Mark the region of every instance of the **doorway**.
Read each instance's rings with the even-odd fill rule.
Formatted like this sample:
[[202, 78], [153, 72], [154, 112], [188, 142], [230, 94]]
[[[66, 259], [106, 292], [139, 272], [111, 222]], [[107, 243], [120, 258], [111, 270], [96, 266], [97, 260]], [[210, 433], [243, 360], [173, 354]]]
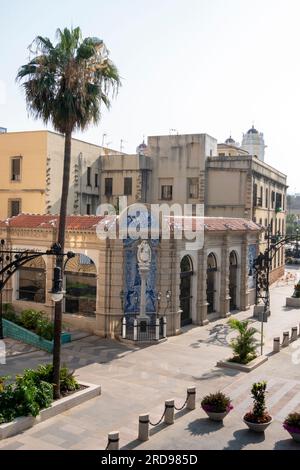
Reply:
[[234, 311], [237, 310], [237, 271], [238, 265], [237, 260], [237, 256], [235, 251], [230, 252], [230, 267], [229, 284], [230, 306], [230, 311]]
[[218, 267], [217, 266], [217, 261], [215, 255], [212, 253], [210, 253], [207, 259], [207, 296], [208, 310], [208, 314], [212, 314], [216, 312], [216, 300], [215, 296], [216, 292], [216, 275]]
[[193, 266], [191, 258], [189, 256], [185, 256], [181, 262], [181, 271], [180, 278], [181, 276], [180, 291], [180, 307], [182, 311], [181, 322], [181, 326], [186, 326], [192, 323], [192, 295], [191, 295], [193, 271]]

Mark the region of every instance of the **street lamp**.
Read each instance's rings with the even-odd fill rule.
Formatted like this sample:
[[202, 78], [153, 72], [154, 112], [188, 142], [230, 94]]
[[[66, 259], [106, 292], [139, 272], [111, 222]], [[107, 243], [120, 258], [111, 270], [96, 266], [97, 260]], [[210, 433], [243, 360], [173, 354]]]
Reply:
[[50, 292], [52, 300], [54, 303], [58, 303], [62, 301], [65, 293], [62, 288], [62, 283], [61, 268], [59, 267], [55, 267], [54, 269], [53, 284], [52, 290]]

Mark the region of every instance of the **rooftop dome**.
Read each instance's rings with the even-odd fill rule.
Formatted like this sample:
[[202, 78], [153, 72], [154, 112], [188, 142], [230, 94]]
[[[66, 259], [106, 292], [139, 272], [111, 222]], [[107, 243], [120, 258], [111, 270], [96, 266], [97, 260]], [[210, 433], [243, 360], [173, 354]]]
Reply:
[[234, 139], [233, 139], [231, 135], [225, 142], [225, 144], [230, 145], [235, 145], [236, 143]]
[[145, 145], [145, 141], [143, 141], [137, 148], [136, 150], [138, 155], [145, 155], [146, 152], [148, 148], [146, 144]]
[[259, 134], [259, 132], [255, 129], [254, 124], [251, 129], [246, 133], [249, 134]]

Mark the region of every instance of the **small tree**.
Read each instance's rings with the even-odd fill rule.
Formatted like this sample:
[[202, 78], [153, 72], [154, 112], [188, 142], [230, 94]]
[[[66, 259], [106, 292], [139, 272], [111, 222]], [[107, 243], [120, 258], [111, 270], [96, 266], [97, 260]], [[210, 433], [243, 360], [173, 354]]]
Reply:
[[255, 334], [258, 333], [257, 329], [249, 326], [249, 321], [240, 321], [236, 319], [231, 319], [228, 323], [231, 328], [239, 333], [238, 337], [232, 340], [230, 345], [233, 350], [235, 354], [234, 360], [239, 362], [245, 364], [256, 358], [256, 349], [257, 341], [255, 338]]
[[264, 416], [266, 412], [266, 395], [267, 383], [265, 382], [261, 382], [257, 383], [254, 383], [251, 391], [252, 397], [254, 401], [253, 411], [253, 415], [258, 418], [260, 418]]

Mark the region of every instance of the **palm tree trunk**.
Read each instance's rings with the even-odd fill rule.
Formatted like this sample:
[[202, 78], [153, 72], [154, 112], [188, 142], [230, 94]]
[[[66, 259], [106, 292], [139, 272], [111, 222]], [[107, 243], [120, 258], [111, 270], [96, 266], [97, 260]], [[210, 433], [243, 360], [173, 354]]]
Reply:
[[[69, 188], [71, 156], [71, 151], [72, 131], [68, 131], [65, 135], [64, 165], [60, 213], [58, 237], [58, 242], [61, 247], [61, 253], [64, 253], [65, 243], [65, 237], [67, 214], [67, 207]], [[60, 398], [60, 378], [61, 356], [61, 344], [62, 322], [62, 301], [55, 304], [54, 331], [53, 362], [54, 397], [57, 399]], [[64, 278], [64, 274], [63, 270], [64, 266], [64, 260], [63, 256], [58, 256], [56, 260], [56, 266], [61, 268], [62, 279]]]

